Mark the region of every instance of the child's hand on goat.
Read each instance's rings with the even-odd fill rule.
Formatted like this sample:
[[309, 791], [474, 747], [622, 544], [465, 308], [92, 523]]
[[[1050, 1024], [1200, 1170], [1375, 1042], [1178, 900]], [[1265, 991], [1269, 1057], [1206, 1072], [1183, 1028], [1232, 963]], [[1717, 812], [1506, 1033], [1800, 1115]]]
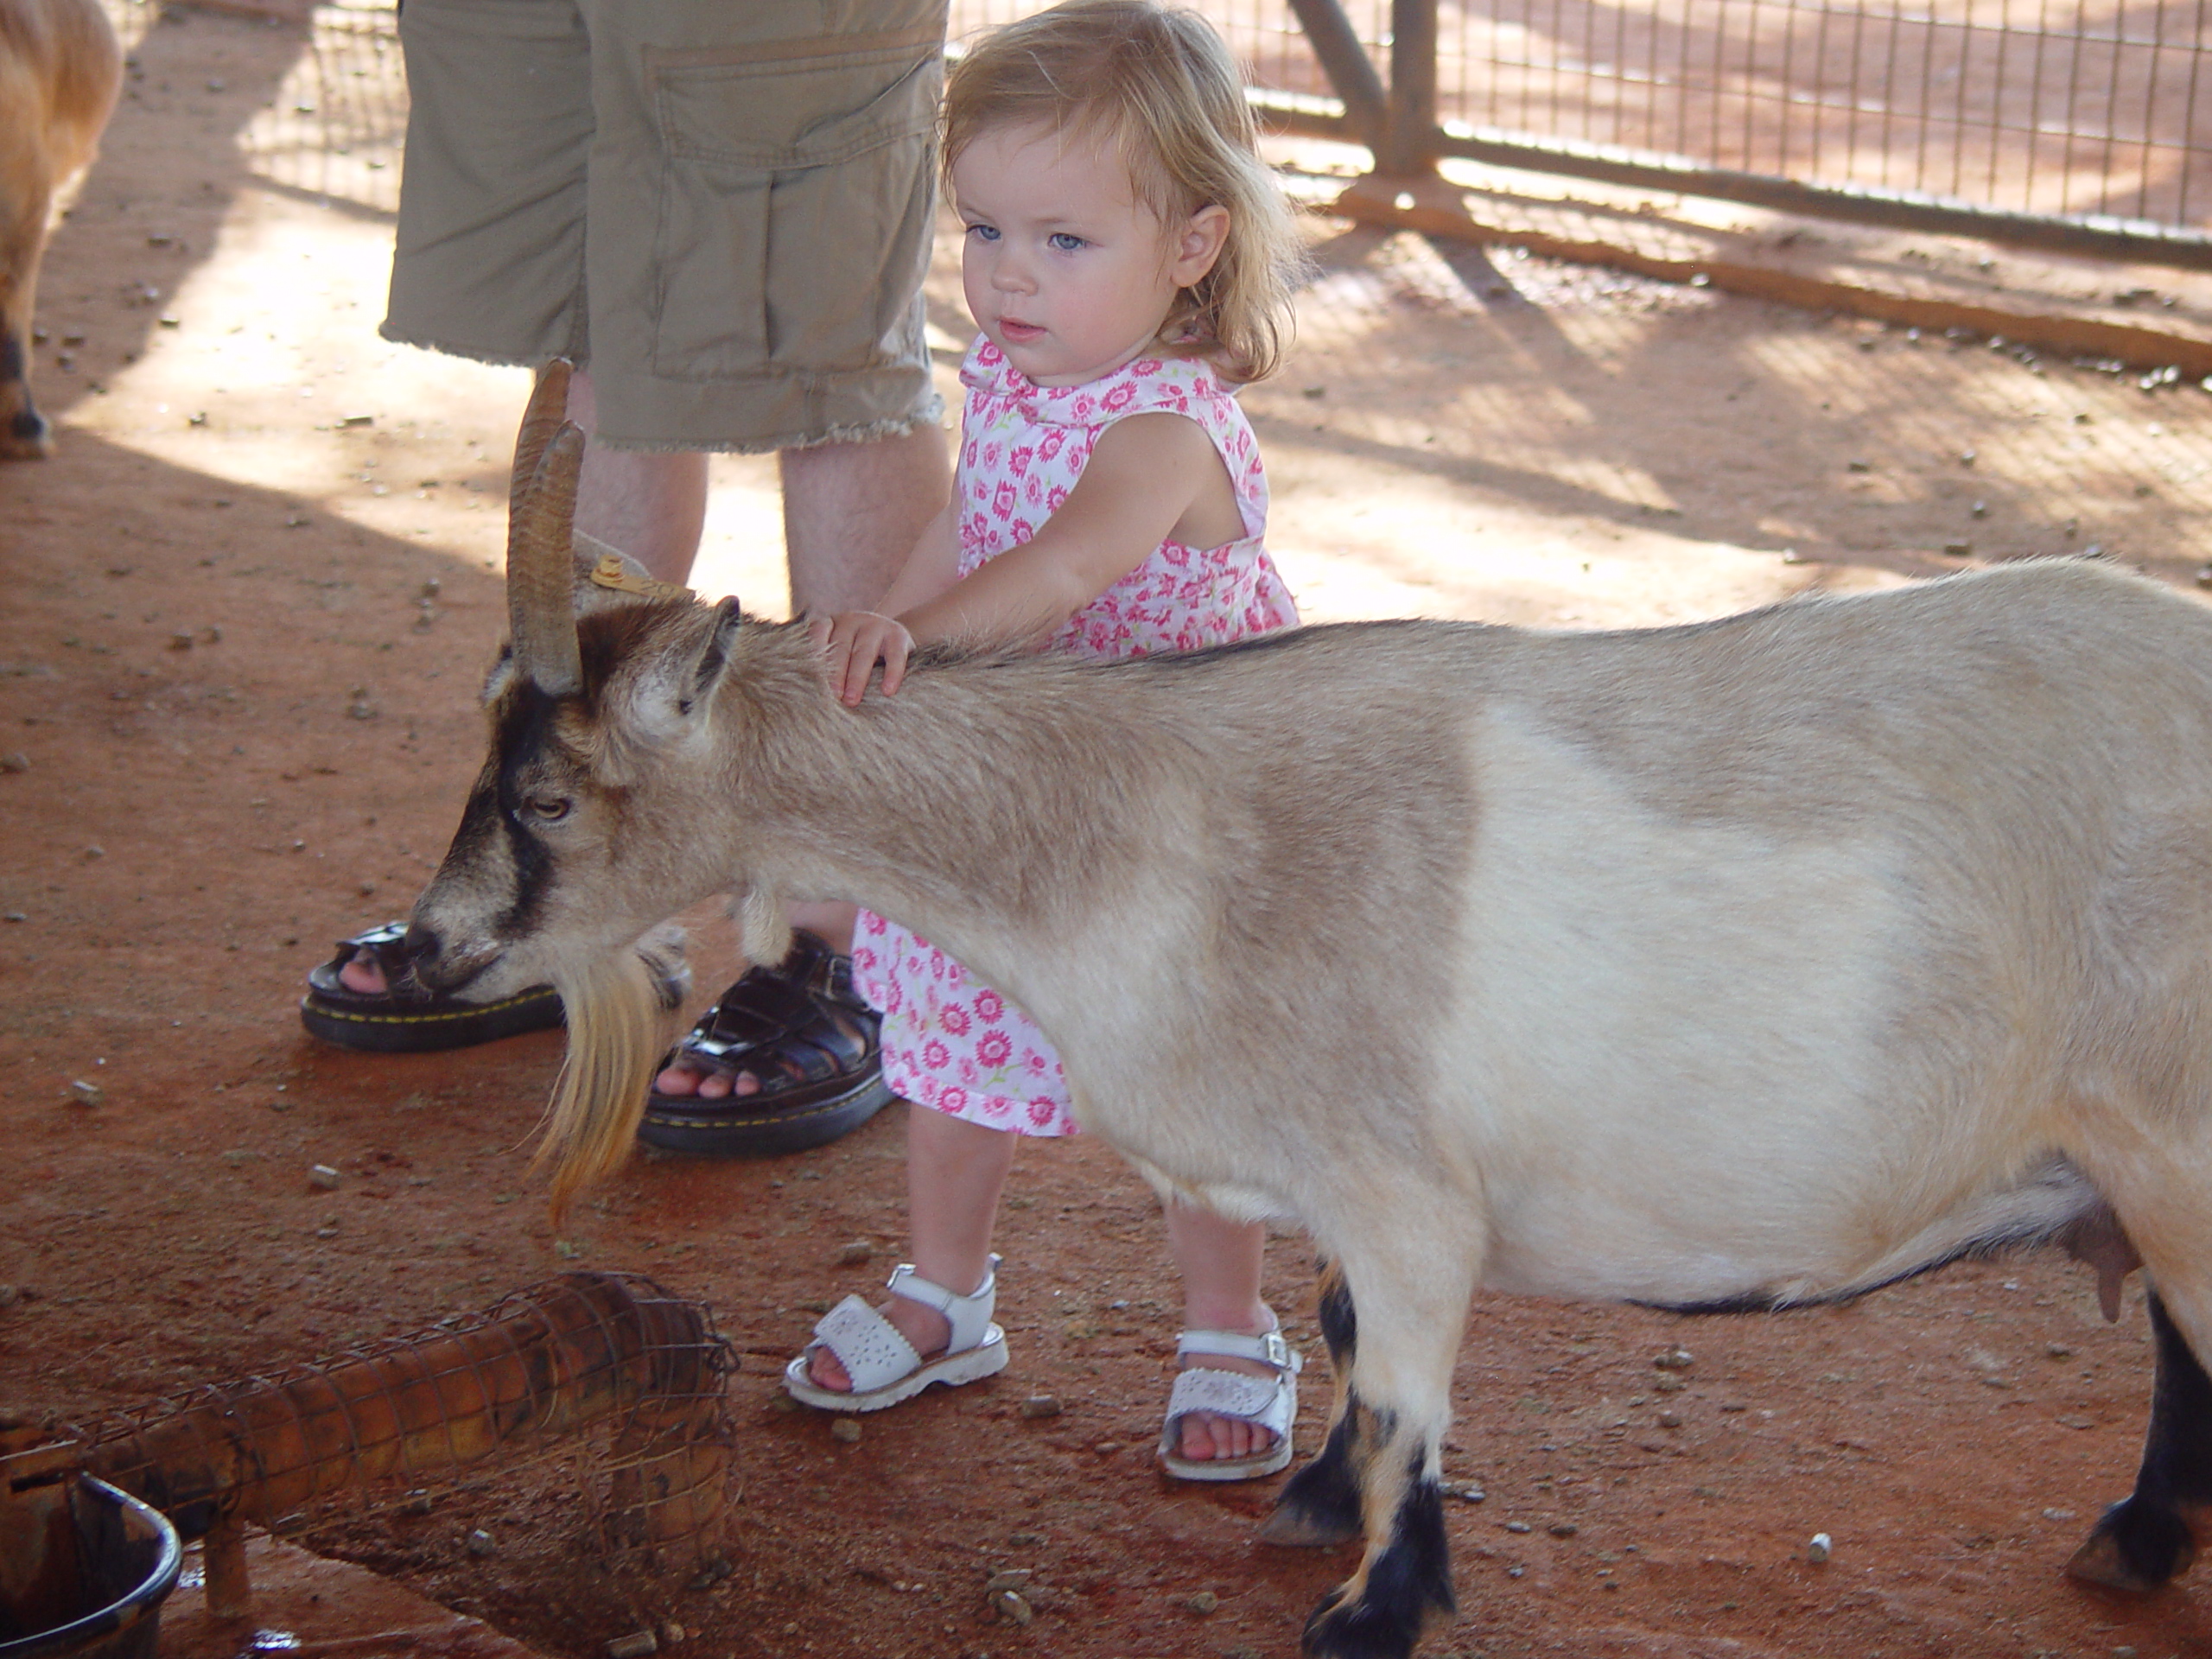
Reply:
[[884, 665], [882, 689], [887, 696], [897, 692], [915, 643], [912, 633], [894, 618], [872, 612], [854, 610], [810, 620], [810, 636], [824, 649], [827, 669], [835, 695], [849, 707], [861, 703], [869, 679], [879, 661]]

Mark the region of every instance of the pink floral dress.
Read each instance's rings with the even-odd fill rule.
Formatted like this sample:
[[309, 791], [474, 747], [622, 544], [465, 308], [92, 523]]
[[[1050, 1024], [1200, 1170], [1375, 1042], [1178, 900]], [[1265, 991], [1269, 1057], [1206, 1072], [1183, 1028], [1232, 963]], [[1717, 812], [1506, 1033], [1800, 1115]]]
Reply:
[[[1192, 358], [1141, 358], [1097, 380], [1067, 388], [1040, 388], [1012, 367], [988, 340], [978, 340], [962, 367], [966, 401], [956, 485], [962, 575], [1031, 538], [1073, 489], [1101, 434], [1117, 421], [1141, 412], [1172, 411], [1195, 420], [1211, 436], [1232, 480], [1246, 532], [1240, 539], [1203, 551], [1169, 541], [1071, 620], [1048, 648], [1099, 659], [1213, 645], [1293, 626], [1298, 620], [1292, 597], [1262, 544], [1268, 493], [1255, 441], [1244, 415], [1208, 364]], [[925, 940], [882, 917], [861, 911], [853, 955], [858, 988], [883, 1014], [882, 1051], [887, 1081], [905, 1099], [988, 1127], [1046, 1136], [1075, 1132], [1061, 1065], [1046, 1038], [1020, 1008]]]

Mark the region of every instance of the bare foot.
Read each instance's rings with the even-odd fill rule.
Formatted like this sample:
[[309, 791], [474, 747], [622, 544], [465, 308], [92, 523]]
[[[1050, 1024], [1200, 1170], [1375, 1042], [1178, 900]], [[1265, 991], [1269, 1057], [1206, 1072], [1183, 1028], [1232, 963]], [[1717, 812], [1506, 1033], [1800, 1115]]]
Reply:
[[735, 1096], [744, 1097], [760, 1092], [762, 1085], [758, 1077], [750, 1071], [740, 1071], [734, 1077], [715, 1071], [697, 1071], [679, 1064], [668, 1066], [656, 1076], [652, 1087], [659, 1094], [674, 1098], [694, 1097], [712, 1101]]
[[389, 990], [388, 981], [373, 951], [365, 948], [356, 950], [340, 969], [338, 976], [340, 983], [349, 990], [364, 995], [381, 995]]

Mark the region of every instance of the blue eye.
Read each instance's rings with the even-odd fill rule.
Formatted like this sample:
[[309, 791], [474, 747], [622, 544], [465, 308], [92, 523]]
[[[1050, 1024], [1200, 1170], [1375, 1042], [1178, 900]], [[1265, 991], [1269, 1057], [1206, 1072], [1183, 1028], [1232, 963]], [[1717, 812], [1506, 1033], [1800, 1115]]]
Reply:
[[1073, 233], [1059, 232], [1052, 234], [1048, 238], [1048, 245], [1056, 251], [1069, 252], [1077, 251], [1084, 245], [1084, 238]]
[[985, 242], [994, 242], [999, 239], [1001, 233], [996, 228], [989, 225], [978, 223], [967, 227], [969, 235]]

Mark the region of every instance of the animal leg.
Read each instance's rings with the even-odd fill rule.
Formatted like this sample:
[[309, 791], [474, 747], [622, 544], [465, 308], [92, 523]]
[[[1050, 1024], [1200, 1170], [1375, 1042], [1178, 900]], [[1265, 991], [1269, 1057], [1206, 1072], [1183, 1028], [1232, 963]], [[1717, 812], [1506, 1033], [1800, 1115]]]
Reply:
[[2189, 1567], [2201, 1541], [2212, 1535], [2212, 1383], [2196, 1349], [2154, 1289], [2147, 1303], [2156, 1344], [2156, 1370], [2149, 1427], [2136, 1487], [2129, 1497], [2108, 1510], [2067, 1566], [2072, 1576], [2109, 1587], [2135, 1592], [2153, 1591]]
[[43, 458], [52, 448], [48, 423], [33, 404], [29, 385], [31, 318], [39, 262], [43, 251], [51, 194], [43, 178], [22, 181], [29, 187], [22, 200], [0, 204], [17, 215], [17, 223], [0, 226], [0, 460]]
[[1355, 1471], [1369, 1455], [1361, 1444], [1362, 1431], [1371, 1428], [1370, 1414], [1353, 1410], [1350, 1383], [1357, 1347], [1357, 1318], [1351, 1291], [1338, 1264], [1325, 1259], [1321, 1267], [1319, 1302], [1319, 1324], [1330, 1353], [1333, 1376], [1333, 1395], [1329, 1432], [1322, 1452], [1289, 1480], [1258, 1535], [1263, 1542], [1286, 1546], [1322, 1547], [1344, 1543], [1362, 1534], [1360, 1485]]
[[1305, 1626], [1305, 1649], [1325, 1659], [1406, 1659], [1430, 1620], [1454, 1610], [1439, 1477], [1440, 1440], [1448, 1421], [1450, 1382], [1473, 1281], [1473, 1268], [1433, 1236], [1421, 1249], [1399, 1256], [1344, 1261], [1343, 1336], [1351, 1338], [1351, 1293], [1357, 1291], [1357, 1345], [1351, 1351], [1346, 1396], [1325, 1449], [1300, 1497], [1321, 1529], [1340, 1521], [1344, 1490], [1355, 1493], [1366, 1550], [1353, 1575], [1325, 1598]]

